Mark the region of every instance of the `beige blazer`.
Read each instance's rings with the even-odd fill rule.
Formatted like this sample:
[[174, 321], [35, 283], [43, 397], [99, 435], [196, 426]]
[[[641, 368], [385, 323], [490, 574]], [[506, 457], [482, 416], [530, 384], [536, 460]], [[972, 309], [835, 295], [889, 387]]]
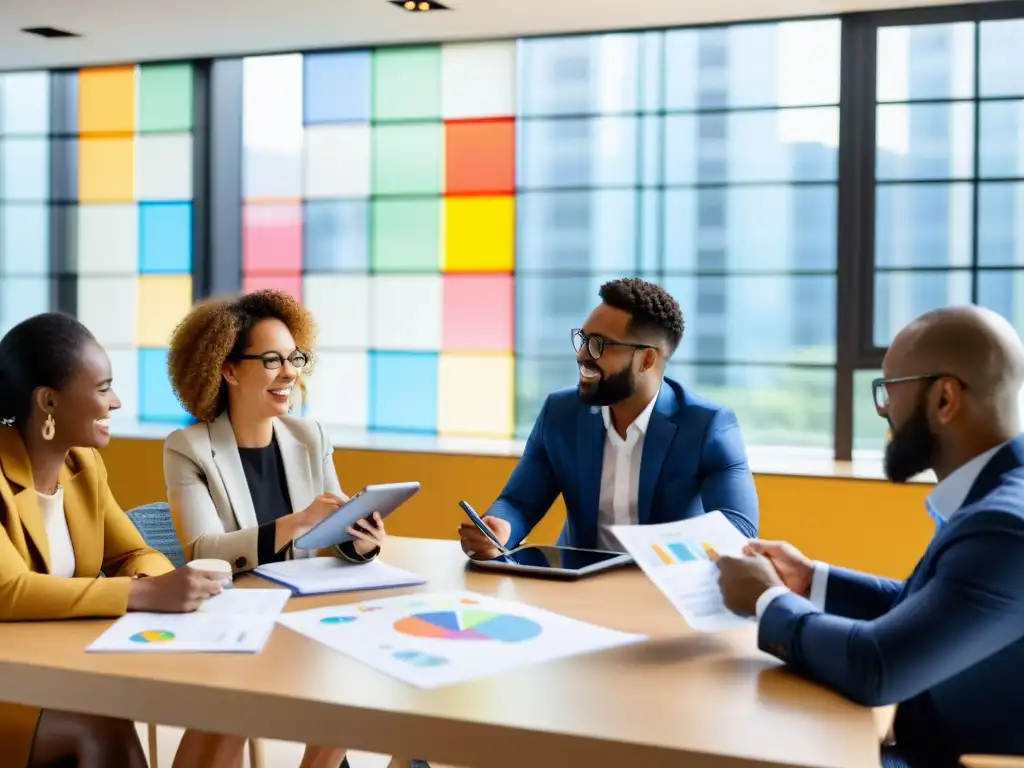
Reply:
[[[164, 473], [168, 499], [175, 527], [187, 559], [214, 558], [228, 561], [236, 571], [249, 570], [258, 564], [258, 522], [229, 418], [225, 412], [211, 423], [200, 422], [171, 433], [164, 444]], [[303, 510], [321, 493], [342, 494], [333, 461], [333, 446], [318, 422], [294, 417], [282, 417], [274, 420], [274, 431], [281, 453], [293, 512]], [[307, 557], [324, 553], [293, 548], [292, 557]], [[342, 551], [332, 552], [348, 559]]]

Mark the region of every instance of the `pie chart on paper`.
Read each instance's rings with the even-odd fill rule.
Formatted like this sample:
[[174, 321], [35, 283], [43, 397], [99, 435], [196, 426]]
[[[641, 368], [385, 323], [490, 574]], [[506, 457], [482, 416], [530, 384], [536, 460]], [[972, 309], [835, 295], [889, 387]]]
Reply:
[[171, 632], [164, 630], [145, 630], [130, 636], [130, 641], [144, 644], [169, 642], [175, 639], [175, 635]]
[[516, 643], [530, 640], [542, 634], [544, 628], [535, 621], [511, 614], [480, 610], [453, 611], [449, 610], [414, 614], [398, 620], [393, 626], [396, 631], [405, 635], [428, 639], [492, 641], [504, 643]]

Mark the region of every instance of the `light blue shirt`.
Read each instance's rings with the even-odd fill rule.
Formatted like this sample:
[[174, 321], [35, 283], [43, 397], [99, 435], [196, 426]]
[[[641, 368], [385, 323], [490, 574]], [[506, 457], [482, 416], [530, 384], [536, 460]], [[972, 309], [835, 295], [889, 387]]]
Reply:
[[[936, 524], [936, 531], [950, 519], [962, 506], [965, 499], [982, 471], [993, 457], [1007, 443], [1003, 443], [977, 456], [960, 466], [934, 487], [925, 500], [926, 511]], [[815, 561], [809, 598], [816, 609], [823, 612], [825, 606], [829, 568], [828, 564]], [[776, 597], [789, 591], [786, 587], [771, 587], [758, 598], [755, 609], [758, 621], [768, 606]]]

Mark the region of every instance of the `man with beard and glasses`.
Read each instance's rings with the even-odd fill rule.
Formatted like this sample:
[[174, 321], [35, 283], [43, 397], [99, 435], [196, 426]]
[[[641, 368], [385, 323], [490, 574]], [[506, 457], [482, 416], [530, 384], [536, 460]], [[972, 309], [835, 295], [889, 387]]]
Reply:
[[[745, 536], [757, 535], [758, 502], [739, 426], [733, 412], [702, 399], [664, 375], [665, 366], [683, 336], [684, 324], [678, 304], [662, 287], [633, 277], [605, 283], [598, 292], [602, 301], [572, 335], [579, 371], [579, 385], [549, 394], [537, 418], [521, 458], [503, 490], [483, 520], [503, 545], [513, 548], [538, 524], [561, 493], [568, 515], [558, 543], [570, 547], [619, 551], [623, 549], [610, 529], [612, 525], [668, 523], [719, 509]], [[463, 550], [471, 557], [483, 560], [499, 556], [499, 551], [468, 521], [459, 528]]]
[[901, 483], [926, 470], [933, 470], [938, 480], [925, 505], [939, 527], [913, 572], [902, 582], [812, 562], [787, 543], [753, 541], [742, 558], [718, 557], [720, 587], [726, 605], [734, 612], [758, 617], [758, 647], [786, 662], [794, 670], [868, 706], [898, 704], [892, 730], [882, 751], [882, 765], [939, 768], [957, 766], [963, 754], [1024, 755], [1024, 729], [1019, 728], [1024, 705], [1024, 437], [1021, 433], [1019, 399], [1024, 379], [1024, 347], [1012, 326], [996, 313], [973, 306], [940, 309], [923, 315], [896, 336], [883, 361], [884, 377], [873, 382], [875, 405], [892, 430], [884, 461], [887, 477]]

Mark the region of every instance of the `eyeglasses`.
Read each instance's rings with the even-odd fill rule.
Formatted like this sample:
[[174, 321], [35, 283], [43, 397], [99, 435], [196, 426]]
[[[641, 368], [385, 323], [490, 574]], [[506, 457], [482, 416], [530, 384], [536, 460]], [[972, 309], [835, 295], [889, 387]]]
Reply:
[[257, 355], [251, 354], [247, 354], [240, 355], [238, 359], [245, 360], [258, 360], [262, 362], [264, 368], [271, 370], [281, 369], [285, 361], [291, 364], [294, 369], [301, 370], [305, 369], [311, 362], [311, 355], [300, 351], [295, 351], [286, 358], [275, 352], [269, 352]]
[[938, 374], [931, 374], [889, 378], [877, 378], [872, 381], [872, 393], [875, 406], [877, 411], [885, 411], [889, 404], [889, 396], [888, 387], [895, 384], [917, 381], [925, 381], [931, 383], [946, 378], [951, 378], [958, 382], [962, 388], [966, 388], [966, 384], [961, 379], [951, 374], [942, 373]]
[[637, 349], [658, 349], [653, 345], [611, 341], [598, 336], [591, 336], [578, 328], [572, 330], [572, 341], [575, 351], [578, 352], [586, 345], [589, 355], [595, 360], [601, 357], [606, 347], [610, 346]]

